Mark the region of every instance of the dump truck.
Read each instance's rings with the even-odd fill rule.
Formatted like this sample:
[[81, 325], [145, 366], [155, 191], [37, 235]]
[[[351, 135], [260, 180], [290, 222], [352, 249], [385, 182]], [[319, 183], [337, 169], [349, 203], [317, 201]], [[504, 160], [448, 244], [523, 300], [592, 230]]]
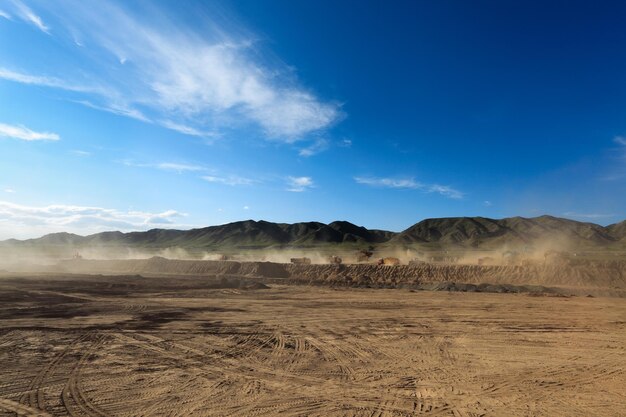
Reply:
[[483, 258], [479, 258], [477, 262], [479, 266], [480, 265], [496, 265], [496, 259], [492, 257], [481, 257]]
[[429, 263], [433, 263], [457, 264], [460, 259], [461, 258], [457, 256], [441, 255], [434, 255], [429, 258]]
[[569, 265], [572, 261], [571, 257], [568, 253], [554, 250], [549, 250], [544, 253], [544, 261], [546, 264], [559, 265]]
[[398, 258], [392, 257], [387, 257], [383, 258], [380, 258], [377, 263], [377, 265], [386, 265], [393, 266], [400, 265], [400, 261]]
[[506, 251], [502, 253], [502, 260], [505, 265], [514, 265], [520, 262], [520, 256], [518, 252], [514, 251]]
[[329, 256], [328, 259], [329, 264], [338, 265], [342, 264], [342, 258], [337, 256]]
[[298, 258], [291, 258], [290, 261], [292, 264], [309, 265], [311, 264], [311, 259], [306, 257], [302, 257]]
[[368, 248], [370, 249], [364, 250], [366, 249], [360, 250], [357, 254], [357, 262], [360, 263], [364, 263], [369, 262], [371, 257], [373, 256], [373, 247]]

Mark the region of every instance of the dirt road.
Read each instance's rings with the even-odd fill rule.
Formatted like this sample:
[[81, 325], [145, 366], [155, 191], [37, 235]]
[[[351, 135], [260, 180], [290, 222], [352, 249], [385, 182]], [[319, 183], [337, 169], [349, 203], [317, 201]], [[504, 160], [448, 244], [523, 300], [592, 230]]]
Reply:
[[456, 293], [276, 286], [265, 290], [214, 288], [198, 279], [165, 280], [134, 277], [0, 279], [0, 416], [267, 416], [271, 415], [330, 416], [621, 416], [626, 415], [626, 300], [617, 298], [537, 297], [521, 294]]

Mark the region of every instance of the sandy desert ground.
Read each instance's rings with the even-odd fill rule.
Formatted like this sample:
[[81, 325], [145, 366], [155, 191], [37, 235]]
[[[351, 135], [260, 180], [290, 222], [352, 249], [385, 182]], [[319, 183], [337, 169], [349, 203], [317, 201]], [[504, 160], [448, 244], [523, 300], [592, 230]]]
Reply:
[[271, 285], [271, 289], [235, 288], [227, 282], [196, 277], [179, 279], [64, 275], [0, 279], [0, 416], [259, 416], [263, 415], [364, 416], [626, 416], [626, 300], [621, 298], [553, 297], [519, 294], [458, 293], [379, 289], [336, 289], [321, 287]]

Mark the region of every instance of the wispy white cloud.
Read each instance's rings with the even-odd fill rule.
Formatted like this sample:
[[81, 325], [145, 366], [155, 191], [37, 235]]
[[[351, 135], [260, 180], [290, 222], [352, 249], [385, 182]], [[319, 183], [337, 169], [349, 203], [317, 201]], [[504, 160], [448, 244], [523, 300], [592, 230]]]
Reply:
[[161, 162], [163, 163], [156, 164], [155, 167], [162, 170], [185, 171], [202, 171], [207, 169], [202, 166], [189, 164], [177, 163], [165, 162]]
[[215, 132], [204, 130], [200, 130], [193, 127], [178, 123], [173, 122], [169, 120], [165, 120], [160, 122], [162, 126], [186, 135], [201, 137], [216, 137], [220, 135]]
[[45, 132], [37, 132], [25, 127], [21, 125], [11, 125], [0, 123], [0, 136], [2, 136], [21, 140], [30, 141], [47, 140], [56, 141], [60, 139], [59, 135], [55, 133]]
[[[0, 67], [0, 79], [11, 81], [23, 84], [33, 85], [60, 89], [68, 91], [83, 93], [101, 94], [103, 95], [108, 94], [106, 90], [100, 87], [77, 84], [73, 82], [54, 77], [35, 75], [33, 75], [22, 72], [10, 70], [6, 68]], [[82, 101], [81, 104], [85, 104]]]
[[619, 145], [626, 146], [626, 137], [624, 136], [617, 136], [615, 137], [614, 138], [614, 142]]
[[168, 225], [176, 223], [174, 219], [186, 216], [188, 214], [179, 212], [175, 210], [168, 210], [163, 212], [157, 213], [152, 213], [132, 211], [128, 212], [127, 216], [137, 216], [142, 219], [142, 225]]
[[87, 157], [92, 155], [92, 153], [87, 151], [79, 150], [70, 150], [70, 153], [82, 157]]
[[0, 10], [0, 17], [1, 17], [8, 20], [12, 20], [11, 15], [3, 10]]
[[132, 160], [122, 160], [121, 163], [125, 165], [130, 167], [149, 168], [157, 169], [167, 171], [175, 171], [179, 172], [188, 171], [205, 171], [208, 169], [206, 167], [199, 165], [186, 163], [174, 162], [143, 163], [139, 163]]
[[69, 205], [27, 206], [0, 200], [0, 220], [3, 225], [1, 238], [17, 237], [27, 235], [41, 235], [47, 233], [60, 231], [86, 233], [93, 233], [104, 230], [144, 230], [149, 228], [166, 226], [171, 227], [177, 225], [177, 220], [187, 215], [172, 209], [157, 213], [131, 210], [122, 210], [98, 207]]
[[302, 192], [315, 186], [312, 178], [306, 176], [298, 177], [288, 176], [287, 179], [287, 191], [294, 192]]
[[[0, 77], [17, 82], [40, 85], [90, 94], [90, 99], [82, 102], [94, 108], [145, 121], [165, 120], [157, 124], [193, 136], [206, 136], [220, 130], [230, 130], [255, 125], [265, 132], [268, 139], [291, 143], [302, 139], [311, 133], [329, 128], [343, 116], [339, 104], [321, 99], [298, 83], [294, 76], [294, 71], [262, 51], [246, 29], [234, 26], [229, 20], [207, 20], [203, 30], [195, 32], [164, 14], [151, 15], [149, 9], [135, 14], [124, 8], [124, 3], [102, 2], [95, 7], [85, 2], [59, 2], [50, 3], [44, 2], [37, 4], [58, 18], [59, 26], [68, 31], [72, 39], [79, 38], [107, 53], [121, 65], [85, 65], [79, 73], [68, 67], [65, 74], [86, 74], [90, 80], [100, 80], [95, 87], [83, 87], [73, 82], [70, 75], [61, 78], [33, 75], [0, 69]], [[89, 48], [84, 48], [84, 61], [104, 59]]]
[[[123, 103], [116, 103], [110, 102], [105, 105], [99, 105], [87, 100], [71, 100], [74, 102], [90, 108], [130, 118], [151, 124], [157, 124], [163, 127], [186, 135], [207, 138], [215, 138], [219, 136], [216, 132], [199, 129], [169, 120], [154, 121], [137, 108], [131, 107], [127, 104]], [[38, 84], [42, 85], [46, 84]]]
[[251, 119], [261, 125], [270, 137], [290, 143], [295, 142], [305, 135], [328, 127], [340, 118], [339, 105], [320, 102], [316, 97], [309, 93], [293, 88], [277, 88], [268, 84], [262, 88], [266, 90], [259, 96], [248, 102], [246, 96], [242, 96], [244, 112]]
[[352, 140], [348, 139], [342, 139], [338, 144], [339, 147], [348, 148], [350, 148], [352, 145]]
[[612, 149], [614, 153], [609, 163], [605, 164], [606, 171], [599, 178], [600, 181], [623, 181], [626, 177], [626, 136], [621, 135], [613, 137], [613, 142], [619, 146]]
[[11, 188], [5, 188], [3, 191], [6, 193], [15, 193], [15, 190]]
[[412, 178], [389, 178], [367, 177], [353, 177], [356, 183], [376, 187], [398, 189], [408, 189], [421, 190], [428, 193], [437, 193], [452, 199], [461, 199], [464, 195], [463, 193], [449, 186], [437, 184], [426, 184], [419, 182]]
[[211, 183], [215, 183], [227, 185], [232, 186], [251, 185], [255, 183], [260, 182], [259, 181], [248, 178], [233, 175], [229, 176], [218, 176], [209, 175], [205, 176], [200, 177], [206, 181]]
[[127, 117], [147, 123], [153, 123], [153, 121], [145, 115], [139, 110], [135, 108], [130, 107], [126, 104], [109, 103], [105, 105], [98, 105], [91, 102], [87, 100], [73, 100], [74, 102], [90, 108], [110, 113], [121, 116]]
[[13, 4], [15, 7], [16, 14], [24, 21], [34, 26], [43, 32], [49, 34], [50, 29], [43, 21], [40, 16], [36, 14], [27, 6], [19, 0], [13, 0]]
[[364, 177], [354, 177], [354, 179], [357, 183], [371, 186], [388, 188], [407, 189], [419, 189], [424, 187], [424, 184], [417, 182], [411, 178], [386, 178]]
[[449, 186], [436, 184], [426, 186], [426, 191], [430, 193], [437, 193], [450, 198], [455, 199], [462, 199], [465, 194]]
[[483, 204], [485, 207], [489, 207], [493, 206], [493, 203], [491, 201], [487, 200], [486, 199], [483, 203]]
[[320, 138], [316, 140], [311, 144], [307, 147], [303, 148], [299, 150], [299, 155], [305, 157], [309, 157], [315, 155], [324, 151], [329, 148], [329, 140]]

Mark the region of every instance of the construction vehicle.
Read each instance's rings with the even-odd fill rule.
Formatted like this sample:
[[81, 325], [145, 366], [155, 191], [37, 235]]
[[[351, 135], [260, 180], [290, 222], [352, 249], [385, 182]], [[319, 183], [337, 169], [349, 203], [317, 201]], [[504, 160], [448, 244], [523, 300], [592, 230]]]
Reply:
[[393, 266], [400, 265], [400, 261], [398, 258], [392, 257], [388, 257], [384, 258], [380, 258], [377, 262], [377, 265], [384, 265]]
[[517, 264], [520, 260], [520, 256], [518, 252], [514, 251], [506, 251], [502, 253], [502, 260], [505, 265], [513, 265]]
[[338, 265], [342, 264], [342, 258], [341, 258], [337, 256], [329, 256], [328, 259], [329, 264]]
[[306, 265], [310, 265], [311, 263], [311, 259], [306, 257], [302, 257], [300, 258], [291, 258], [290, 261], [293, 264]]
[[460, 258], [460, 257], [456, 256], [446, 255], [434, 255], [429, 258], [429, 263], [434, 263], [455, 264], [459, 262]]
[[544, 264], [561, 265], [569, 265], [572, 261], [571, 257], [568, 253], [555, 250], [549, 250], [544, 253]]
[[371, 257], [372, 257], [374, 252], [374, 248], [375, 247], [371, 246], [366, 250], [364, 249], [359, 251], [357, 254], [357, 263], [362, 263], [369, 262]]
[[478, 265], [496, 265], [496, 263], [497, 263], [495, 258], [486, 256], [488, 257], [483, 257], [478, 259], [477, 262]]

